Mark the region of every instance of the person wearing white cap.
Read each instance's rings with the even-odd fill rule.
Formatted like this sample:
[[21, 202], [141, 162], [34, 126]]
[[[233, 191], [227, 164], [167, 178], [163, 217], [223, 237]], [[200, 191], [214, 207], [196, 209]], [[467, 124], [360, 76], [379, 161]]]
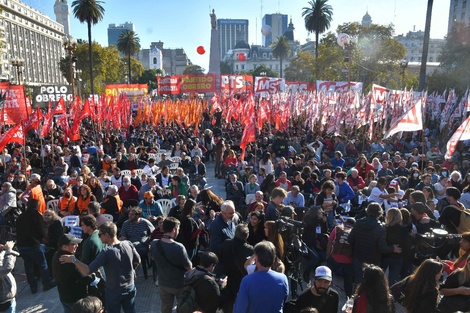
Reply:
[[339, 298], [338, 292], [331, 288], [332, 280], [332, 271], [326, 266], [318, 266], [315, 271], [315, 275], [312, 282], [312, 287], [304, 291], [298, 298], [295, 305], [297, 313], [306, 308], [316, 308], [319, 312], [326, 313], [334, 313], [338, 312]]

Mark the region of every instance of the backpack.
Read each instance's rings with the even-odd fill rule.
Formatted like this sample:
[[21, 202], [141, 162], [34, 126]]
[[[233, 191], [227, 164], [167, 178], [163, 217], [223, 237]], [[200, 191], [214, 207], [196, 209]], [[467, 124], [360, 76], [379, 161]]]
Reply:
[[460, 222], [458, 226], [456, 228], [459, 234], [461, 234], [465, 232], [470, 231], [470, 210], [466, 209], [462, 209], [460, 215]]
[[195, 282], [186, 285], [183, 289], [177, 303], [178, 312], [181, 313], [192, 313], [199, 310], [199, 307], [197, 303], [195, 288], [199, 285], [202, 280], [202, 278], [205, 275], [198, 277]]
[[336, 230], [335, 241], [334, 239], [332, 250], [332, 254], [336, 255], [340, 255], [347, 256], [351, 257], [353, 252], [352, 247], [348, 241], [348, 237], [352, 228], [346, 229], [336, 226]]

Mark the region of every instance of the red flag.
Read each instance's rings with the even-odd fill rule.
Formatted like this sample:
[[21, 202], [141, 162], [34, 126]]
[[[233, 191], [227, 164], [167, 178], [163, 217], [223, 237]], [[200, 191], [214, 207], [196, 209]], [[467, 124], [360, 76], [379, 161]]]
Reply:
[[39, 107], [37, 107], [35, 112], [31, 114], [30, 114], [29, 118], [24, 124], [24, 133], [26, 134], [32, 129], [38, 129], [40, 123], [40, 119], [44, 117], [43, 116]]
[[256, 131], [255, 126], [254, 115], [252, 115], [249, 122], [246, 126], [243, 133], [240, 145], [240, 147], [242, 150], [242, 159], [243, 159], [245, 155], [245, 151], [246, 147], [249, 142], [255, 142], [256, 140]]
[[68, 139], [70, 136], [69, 132], [69, 128], [67, 116], [64, 112], [61, 117], [57, 120], [58, 125], [61, 127], [64, 133], [64, 144], [66, 144], [68, 143]]
[[50, 131], [52, 127], [52, 119], [53, 117], [51, 107], [51, 100], [49, 103], [48, 109], [48, 113], [45, 117], [43, 123], [42, 130], [41, 128], [40, 136], [44, 137], [47, 136]]
[[66, 112], [65, 107], [64, 99], [62, 96], [57, 103], [54, 109], [53, 114], [54, 115], [64, 114]]
[[23, 131], [23, 127], [22, 123], [20, 123], [15, 126], [0, 136], [0, 151], [2, 151], [8, 143], [15, 142], [24, 145], [25, 139], [24, 133]]

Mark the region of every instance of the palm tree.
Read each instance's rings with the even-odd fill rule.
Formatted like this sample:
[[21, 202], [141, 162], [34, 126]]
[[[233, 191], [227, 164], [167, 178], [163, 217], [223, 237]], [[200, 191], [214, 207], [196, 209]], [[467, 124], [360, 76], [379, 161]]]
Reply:
[[431, 23], [432, 12], [433, 4], [433, 0], [428, 0], [426, 18], [424, 35], [423, 44], [423, 48], [422, 53], [420, 70], [419, 77], [419, 82], [418, 91], [423, 91], [425, 86], [426, 74], [427, 59], [428, 55], [429, 43]]
[[105, 10], [102, 5], [103, 1], [95, 0], [76, 0], [72, 2], [73, 13], [74, 17], [78, 19], [82, 23], [86, 22], [88, 30], [89, 59], [89, 63], [91, 90], [91, 94], [94, 95], [93, 69], [92, 46], [92, 40], [91, 29], [92, 25], [96, 25], [98, 22], [103, 20]]
[[291, 47], [288, 39], [284, 36], [279, 36], [281, 37], [277, 37], [276, 41], [271, 44], [273, 56], [281, 61], [280, 62], [280, 76], [282, 79], [283, 75], [283, 71], [282, 66], [283, 60], [287, 58], [290, 55], [291, 51]]
[[140, 43], [140, 39], [134, 31], [129, 30], [125, 29], [120, 35], [117, 42], [117, 47], [120, 52], [124, 54], [128, 57], [128, 84], [132, 83], [131, 82], [131, 56], [139, 52], [141, 47]]
[[330, 28], [330, 24], [332, 20], [333, 11], [331, 6], [327, 4], [328, 0], [313, 0], [309, 1], [310, 7], [304, 7], [303, 9], [302, 16], [304, 17], [305, 25], [306, 29], [310, 32], [315, 32], [315, 55], [318, 59], [318, 51], [319, 35], [324, 32]]

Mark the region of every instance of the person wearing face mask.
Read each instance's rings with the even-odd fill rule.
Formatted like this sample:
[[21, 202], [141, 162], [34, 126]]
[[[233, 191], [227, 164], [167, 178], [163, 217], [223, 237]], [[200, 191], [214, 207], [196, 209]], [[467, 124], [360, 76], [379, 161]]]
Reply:
[[421, 178], [419, 170], [416, 168], [412, 168], [410, 176], [408, 179], [409, 188], [413, 188], [413, 189], [421, 182]]
[[17, 190], [25, 191], [28, 185], [24, 174], [18, 174], [15, 179], [11, 182], [14, 189], [15, 188]]
[[107, 195], [105, 199], [101, 204], [102, 210], [101, 214], [111, 214], [113, 217], [114, 222], [117, 222], [119, 215], [121, 212], [123, 206], [123, 202], [120, 197], [118, 193], [118, 187], [114, 185], [110, 185], [107, 190]]
[[88, 206], [91, 201], [96, 201], [96, 197], [92, 194], [90, 187], [86, 185], [83, 185], [79, 187], [79, 195], [77, 198], [77, 200], [74, 212], [77, 215], [84, 215], [88, 214]]
[[78, 176], [78, 178], [76, 180], [76, 184], [71, 186], [73, 195], [78, 198], [80, 195], [79, 191], [80, 187], [84, 185], [84, 180], [83, 176]]
[[72, 189], [69, 187], [64, 190], [64, 192], [63, 196], [59, 198], [59, 208], [60, 210], [59, 214], [61, 217], [70, 215], [73, 211], [75, 207], [75, 204], [77, 200], [77, 198], [73, 196]]

